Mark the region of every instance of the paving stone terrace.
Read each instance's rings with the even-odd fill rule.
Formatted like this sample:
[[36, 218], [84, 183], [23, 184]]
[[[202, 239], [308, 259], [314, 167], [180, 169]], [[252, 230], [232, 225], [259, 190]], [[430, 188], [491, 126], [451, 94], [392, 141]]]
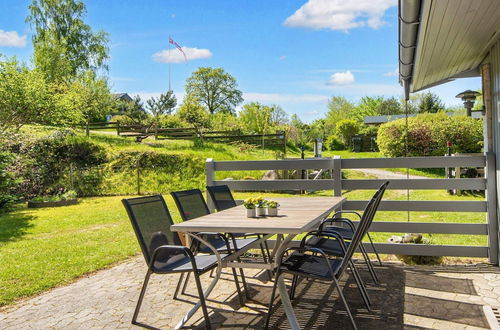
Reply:
[[[359, 327], [365, 329], [471, 329], [490, 328], [482, 306], [500, 306], [500, 269], [486, 265], [462, 265], [409, 267], [393, 262], [376, 267], [382, 283], [377, 286], [370, 283], [366, 270], [362, 269], [375, 310], [370, 313], [365, 309], [351, 276], [347, 276], [341, 283]], [[67, 286], [61, 287], [0, 310], [0, 329], [122, 329], [137, 328], [130, 323], [135, 305], [146, 269], [142, 257], [135, 257], [112, 268], [98, 272]], [[272, 286], [266, 274], [248, 270], [249, 298], [244, 306], [240, 306], [228, 270], [224, 270], [221, 279], [210, 296], [208, 303], [212, 324], [217, 327], [243, 329], [262, 329]], [[297, 298], [293, 303], [299, 322], [304, 329], [351, 328], [345, 311], [329, 285], [319, 282], [303, 281], [297, 289]], [[173, 300], [172, 297], [179, 275], [153, 275], [139, 319], [157, 328], [172, 329], [196, 300], [194, 282], [191, 280], [185, 295], [180, 296], [180, 300]], [[289, 329], [282, 307], [279, 303], [271, 320], [272, 328]], [[187, 324], [188, 328], [203, 329], [205, 323], [199, 310]], [[206, 273], [202, 278], [205, 288], [211, 280]]]

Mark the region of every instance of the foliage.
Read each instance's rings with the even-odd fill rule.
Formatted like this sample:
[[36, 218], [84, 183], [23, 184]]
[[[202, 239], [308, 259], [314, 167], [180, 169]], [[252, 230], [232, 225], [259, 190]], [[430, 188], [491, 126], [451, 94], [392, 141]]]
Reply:
[[90, 26], [84, 23], [83, 19], [86, 13], [86, 8], [84, 2], [77, 0], [33, 0], [29, 6], [30, 15], [26, 18], [34, 30], [33, 36], [34, 58], [35, 66], [42, 71], [50, 82], [61, 83], [71, 81], [75, 77], [86, 71], [95, 71], [102, 68], [106, 69], [106, 61], [109, 57], [107, 44], [108, 36], [104, 31], [93, 32]]
[[167, 115], [160, 117], [160, 127], [165, 128], [185, 128], [189, 124], [182, 120], [178, 114], [174, 115]]
[[197, 99], [190, 95], [186, 95], [180, 108], [178, 111], [178, 114], [181, 119], [186, 122], [194, 128], [197, 134], [197, 136], [201, 138], [203, 130], [209, 127], [209, 114], [200, 103]]
[[453, 146], [453, 152], [466, 153], [481, 152], [483, 133], [481, 121], [473, 118], [462, 116], [448, 116], [444, 113], [436, 114], [425, 114], [414, 117], [408, 118], [408, 134], [406, 134], [406, 126], [404, 118], [381, 125], [378, 135], [377, 142], [380, 149], [383, 154], [388, 157], [401, 157], [406, 155], [405, 138], [408, 137], [408, 156], [441, 156], [446, 153], [447, 141], [451, 141]]
[[275, 105], [267, 106], [257, 102], [252, 102], [244, 105], [239, 113], [239, 120], [245, 132], [252, 134], [267, 134], [275, 130], [288, 123], [288, 116], [284, 110], [280, 107]]
[[341, 141], [344, 146], [349, 146], [354, 135], [358, 134], [360, 130], [360, 125], [357, 121], [350, 119], [345, 119], [338, 122], [337, 121], [336, 128], [336, 134], [337, 136]]
[[8, 152], [0, 151], [0, 214], [9, 211], [12, 207], [16, 199], [15, 195], [13, 193], [17, 184], [14, 173], [12, 172], [10, 168], [14, 160], [14, 155]]
[[129, 119], [125, 122], [130, 122], [134, 124], [142, 124], [149, 117], [143, 106], [143, 104], [139, 95], [136, 95], [132, 101], [125, 101], [117, 99], [114, 105], [116, 109], [115, 111], [121, 115], [126, 117]]
[[234, 131], [242, 129], [241, 119], [229, 113], [220, 112], [210, 115], [210, 126], [213, 130], [220, 131], [229, 130]]
[[32, 199], [32, 201], [41, 202], [51, 202], [64, 201], [76, 199], [78, 195], [76, 191], [72, 190], [63, 191], [65, 190], [63, 189], [59, 190], [56, 194], [50, 195], [38, 196]]
[[54, 99], [42, 73], [37, 70], [30, 70], [24, 65], [19, 63], [13, 58], [0, 61], [0, 131], [10, 130], [17, 130], [24, 125], [36, 122], [65, 122], [54, 110]]
[[267, 206], [270, 208], [277, 208], [281, 205], [279, 203], [275, 201], [270, 200], [268, 201], [267, 202]]
[[235, 78], [220, 68], [201, 67], [193, 73], [187, 80], [185, 88], [186, 90], [186, 94], [195, 98], [212, 114], [219, 112], [235, 113], [235, 107], [243, 101], [242, 93], [238, 88]]
[[177, 104], [177, 100], [171, 89], [166, 93], [162, 93], [159, 98], [151, 97], [147, 102], [147, 107], [153, 117], [153, 122], [155, 126], [159, 126], [160, 118], [164, 115], [170, 115]]
[[105, 115], [110, 112], [113, 101], [106, 80], [101, 78], [97, 78], [95, 74], [91, 71], [86, 71], [80, 75], [68, 86], [68, 90], [63, 94], [58, 97], [58, 102], [59, 106], [75, 117], [76, 123], [85, 124], [90, 122], [103, 120]]
[[325, 145], [327, 148], [327, 149], [332, 151], [339, 150], [343, 150], [345, 149], [345, 145], [340, 141], [338, 137], [334, 135], [330, 135], [326, 140]]
[[419, 96], [418, 108], [418, 112], [421, 113], [436, 113], [444, 109], [445, 108], [444, 104], [437, 95], [431, 92], [426, 92], [428, 93], [424, 93]]
[[328, 111], [325, 119], [327, 128], [332, 134], [334, 130], [337, 122], [341, 120], [346, 119], [356, 118], [356, 109], [355, 105], [343, 97], [339, 96], [334, 96], [329, 100], [328, 105]]
[[[14, 149], [18, 149], [21, 153], [16, 161], [15, 173], [22, 178], [17, 194], [26, 198], [41, 195], [52, 194], [61, 187], [69, 187], [73, 184], [76, 191], [82, 196], [91, 194], [83, 189], [83, 182], [87, 181], [86, 172], [88, 168], [104, 164], [107, 160], [105, 150], [100, 146], [85, 138], [77, 136], [68, 131], [58, 131], [51, 136], [33, 141], [23, 141], [18, 145], [10, 147]], [[90, 187], [94, 190], [98, 188], [101, 182], [95, 180]]]

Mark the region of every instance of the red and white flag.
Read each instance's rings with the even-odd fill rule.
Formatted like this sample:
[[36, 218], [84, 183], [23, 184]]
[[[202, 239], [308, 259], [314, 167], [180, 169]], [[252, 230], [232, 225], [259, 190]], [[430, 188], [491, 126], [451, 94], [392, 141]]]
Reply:
[[187, 59], [186, 55], [181, 46], [170, 37], [169, 38], [169, 43], [174, 45], [183, 55], [186, 61], [187, 61]]

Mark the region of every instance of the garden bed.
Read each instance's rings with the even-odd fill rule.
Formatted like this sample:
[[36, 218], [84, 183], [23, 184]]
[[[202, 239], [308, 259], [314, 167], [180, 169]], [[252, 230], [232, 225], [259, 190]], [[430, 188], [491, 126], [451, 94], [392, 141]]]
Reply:
[[57, 207], [64, 206], [73, 205], [77, 204], [78, 200], [79, 199], [74, 199], [55, 201], [28, 201], [27, 207], [30, 208], [36, 208], [53, 207]]

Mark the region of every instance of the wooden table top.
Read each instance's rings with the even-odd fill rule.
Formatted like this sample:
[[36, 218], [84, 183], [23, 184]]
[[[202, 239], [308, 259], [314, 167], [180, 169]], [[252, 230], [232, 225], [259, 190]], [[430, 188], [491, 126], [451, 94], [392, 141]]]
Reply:
[[236, 233], [247, 232], [277, 234], [299, 234], [307, 231], [317, 226], [319, 222], [332, 212], [335, 209], [339, 208], [346, 199], [343, 197], [293, 197], [289, 198], [271, 198], [280, 204], [278, 217], [270, 217], [246, 218], [246, 210], [243, 205], [173, 225], [170, 230], [178, 232], [215, 232]]

